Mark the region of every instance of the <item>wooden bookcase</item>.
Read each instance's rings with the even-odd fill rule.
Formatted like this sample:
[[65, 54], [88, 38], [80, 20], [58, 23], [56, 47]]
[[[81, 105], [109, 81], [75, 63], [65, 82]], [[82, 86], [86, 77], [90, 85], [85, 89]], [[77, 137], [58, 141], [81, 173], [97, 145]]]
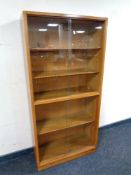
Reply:
[[95, 151], [97, 142], [100, 105], [101, 97], [103, 72], [104, 64], [104, 59], [106, 36], [107, 18], [97, 17], [80, 16], [60, 14], [51, 13], [35, 12], [23, 11], [23, 24], [26, 50], [30, 92], [32, 107], [33, 125], [34, 129], [35, 153], [38, 170], [44, 169], [58, 164], [87, 154]]

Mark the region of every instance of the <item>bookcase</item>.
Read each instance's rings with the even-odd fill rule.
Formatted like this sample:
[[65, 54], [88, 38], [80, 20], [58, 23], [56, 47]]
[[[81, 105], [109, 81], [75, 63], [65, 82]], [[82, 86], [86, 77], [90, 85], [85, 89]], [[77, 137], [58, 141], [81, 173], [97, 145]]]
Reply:
[[25, 42], [25, 46], [29, 83], [29, 91], [31, 102], [35, 147], [35, 152], [36, 162], [38, 170], [44, 169], [88, 154], [96, 150], [98, 135], [99, 114], [100, 108], [104, 62], [105, 46], [106, 38], [107, 18], [99, 17], [94, 17], [49, 13], [25, 11], [23, 13], [23, 25]]

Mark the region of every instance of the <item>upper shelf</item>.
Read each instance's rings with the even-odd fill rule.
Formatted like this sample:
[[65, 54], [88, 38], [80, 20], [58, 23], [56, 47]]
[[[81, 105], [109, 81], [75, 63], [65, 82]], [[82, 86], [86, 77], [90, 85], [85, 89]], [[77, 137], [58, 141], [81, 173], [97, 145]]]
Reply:
[[96, 48], [70, 48], [72, 49], [64, 48], [31, 48], [30, 51], [33, 52], [43, 52], [47, 51], [51, 52], [58, 51], [66, 51], [70, 50], [75, 51], [88, 51], [93, 50], [91, 51], [95, 50], [93, 51], [101, 49], [100, 47]]
[[36, 79], [44, 78], [57, 77], [61, 77], [74, 75], [78, 75], [91, 74], [95, 74], [100, 73], [98, 71], [94, 71], [84, 70], [72, 70], [70, 71], [58, 71], [54, 72], [56, 71], [48, 72], [38, 72], [34, 73], [34, 74], [33, 78]]

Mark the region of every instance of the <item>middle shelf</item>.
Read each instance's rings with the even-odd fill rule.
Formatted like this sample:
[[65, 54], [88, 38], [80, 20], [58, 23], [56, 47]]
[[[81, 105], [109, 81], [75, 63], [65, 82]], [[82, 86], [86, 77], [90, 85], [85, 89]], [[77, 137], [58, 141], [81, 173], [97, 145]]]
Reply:
[[[75, 127], [93, 123], [95, 120], [96, 112], [97, 111], [93, 109], [96, 107], [96, 102], [97, 104], [98, 97], [88, 97], [90, 98], [74, 99], [69, 101], [65, 101], [56, 103], [52, 103], [41, 105], [35, 106], [36, 115], [37, 125], [37, 134], [40, 136], [44, 134], [48, 134], [53, 132], [62, 131], [65, 129], [69, 128], [73, 128]], [[59, 112], [58, 114], [58, 110], [59, 108]]]
[[40, 135], [56, 131], [64, 129], [73, 127], [82, 125], [94, 122], [95, 119], [90, 117], [86, 112], [84, 113], [79, 113], [74, 116], [64, 117], [60, 119], [53, 119], [38, 121], [37, 124], [38, 131], [38, 135]]
[[77, 75], [92, 74], [97, 74], [100, 72], [96, 71], [91, 71], [93, 70], [90, 71], [85, 69], [83, 70], [73, 70], [67, 71], [69, 70], [54, 71], [50, 72], [52, 71], [45, 71], [47, 72], [41, 71], [37, 72], [33, 72], [33, 78], [36, 79], [44, 78], [57, 77], [68, 76], [73, 75]]
[[99, 87], [98, 85], [100, 73], [91, 73], [89, 74], [83, 74], [67, 76], [57, 77], [58, 76], [55, 77], [35, 79], [33, 80], [34, 90], [34, 105], [37, 105], [50, 103], [68, 100], [73, 99], [79, 99], [87, 97], [96, 96], [100, 95], [99, 94]]
[[[99, 94], [99, 92], [95, 91], [93, 92], [78, 92], [80, 93], [73, 92], [75, 93], [70, 95], [68, 94], [67, 96], [67, 92], [59, 92], [58, 91], [59, 95], [58, 97], [54, 96], [57, 94], [53, 92], [51, 93], [43, 93], [39, 94], [36, 96], [36, 100], [34, 101], [34, 105], [46, 104], [50, 103], [59, 102], [70, 100], [77, 99], [79, 99], [87, 97], [98, 96]], [[50, 98], [51, 97], [53, 98]]]

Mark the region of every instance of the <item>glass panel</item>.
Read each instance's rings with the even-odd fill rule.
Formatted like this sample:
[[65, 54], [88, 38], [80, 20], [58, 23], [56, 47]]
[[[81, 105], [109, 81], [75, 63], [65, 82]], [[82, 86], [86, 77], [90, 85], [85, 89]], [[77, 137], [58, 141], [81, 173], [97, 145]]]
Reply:
[[[101, 22], [82, 20], [78, 20], [72, 19], [72, 21], [70, 21], [69, 41], [68, 48], [69, 46], [68, 53], [68, 69], [69, 75], [72, 71], [76, 73], [68, 78], [69, 95], [78, 94], [82, 95], [81, 94], [89, 92], [99, 91], [100, 63], [101, 51], [102, 35], [103, 23]], [[93, 124], [89, 124], [90, 122], [89, 117], [90, 115], [95, 118], [96, 112], [95, 110], [93, 111], [95, 112], [91, 111], [97, 107], [93, 105], [96, 103], [94, 101], [93, 103], [93, 98], [89, 99], [84, 98], [81, 100], [75, 101], [77, 105], [75, 106], [74, 107], [73, 101], [68, 101], [67, 114], [67, 118], [71, 118], [70, 114], [74, 109], [81, 110], [80, 114], [78, 111], [73, 115], [73, 119], [68, 121], [67, 125], [70, 127], [72, 126], [74, 121], [77, 122], [78, 120], [81, 121], [88, 121], [86, 124], [86, 122], [82, 124], [79, 123], [79, 125], [72, 128], [72, 134], [74, 131], [74, 135], [71, 136], [73, 144], [72, 143], [69, 151], [71, 152], [76, 151], [74, 150], [79, 151], [79, 149], [87, 149], [87, 147], [93, 143], [91, 139], [93, 134]], [[70, 142], [70, 136], [68, 136], [68, 142]]]
[[73, 19], [72, 21], [72, 25], [71, 36], [72, 40], [71, 41], [72, 53], [70, 56], [70, 67], [71, 71], [72, 69], [79, 72], [84, 71], [82, 72], [96, 73], [100, 71], [99, 58], [100, 60], [101, 52], [102, 33], [103, 27], [103, 22], [94, 21], [86, 20], [77, 20]]
[[50, 51], [54, 49], [67, 49], [67, 45], [68, 41], [67, 42], [68, 28], [68, 24], [67, 19], [63, 19], [50, 17], [29, 17], [28, 20], [29, 26], [29, 30], [30, 48], [33, 50], [37, 49], [41, 49], [46, 50], [46, 49]]
[[[67, 114], [67, 125], [70, 129], [71, 127], [70, 131], [72, 134], [71, 138], [70, 135], [71, 134], [67, 132], [68, 138], [69, 139], [67, 139], [70, 144], [69, 152], [73, 153], [78, 151], [79, 152], [83, 150], [88, 150], [89, 146], [93, 146], [93, 140], [92, 140], [94, 132], [94, 129], [93, 129], [96, 117], [96, 110], [97, 98], [99, 97], [91, 97], [89, 98], [84, 98], [80, 100], [68, 101]], [[73, 123], [75, 123], [74, 127], [72, 127], [73, 125]]]
[[67, 130], [68, 134], [68, 144], [70, 145], [69, 148], [69, 153], [78, 153], [83, 152], [89, 150], [90, 147], [93, 146], [93, 142], [92, 135], [94, 131], [94, 127], [93, 124], [84, 124], [86, 125], [81, 125], [77, 127], [73, 127], [73, 128]]
[[94, 21], [90, 20], [74, 20], [76, 19], [72, 20], [72, 49], [97, 49], [101, 48], [102, 31], [103, 27], [103, 22]]
[[98, 91], [99, 87], [98, 85], [99, 79], [100, 64], [101, 48], [102, 33], [103, 23], [101, 22], [92, 21], [84, 20], [79, 20], [71, 19], [73, 20], [69, 20], [69, 24], [70, 28], [69, 27], [68, 42], [68, 74], [72, 74], [73, 71], [74, 73], [75, 74], [69, 77], [68, 78], [69, 95], [78, 94], [95, 91]]
[[[49, 99], [49, 100], [53, 98], [67, 96], [68, 94], [68, 79], [67, 75], [68, 69], [68, 54], [69, 44], [68, 40], [69, 34], [69, 27], [68, 20], [66, 19], [47, 17], [28, 17], [29, 31], [29, 37], [31, 60], [32, 65], [33, 81], [34, 97], [36, 101], [41, 100]], [[62, 103], [53, 103], [46, 105], [42, 105], [36, 106], [37, 130], [39, 136], [40, 156], [41, 161], [48, 161], [63, 154], [67, 153], [68, 149], [68, 145], [66, 141], [65, 137], [67, 137], [66, 128], [68, 128], [67, 123], [67, 101]], [[62, 136], [60, 131], [60, 130], [62, 130]]]
[[28, 21], [29, 25], [29, 33], [30, 49], [32, 65], [33, 76], [33, 80], [35, 96], [35, 100], [46, 99], [54, 98], [56, 97], [67, 96], [68, 94], [68, 90], [67, 77], [66, 77], [68, 70], [68, 53], [69, 45], [68, 47], [69, 41], [68, 43], [69, 28], [68, 19], [55, 18], [49, 17], [29, 17]]
[[[33, 78], [33, 85], [35, 102], [47, 100], [51, 103], [47, 104], [41, 105], [35, 107], [37, 120], [37, 130], [39, 137], [40, 157], [41, 161], [49, 161], [64, 154], [86, 148], [92, 144], [91, 135], [93, 131], [93, 124], [95, 117], [96, 111], [92, 109], [96, 108], [96, 101], [97, 97], [88, 98], [83, 96], [80, 100], [79, 97], [84, 93], [98, 91], [99, 87], [99, 69], [100, 71], [99, 59], [101, 55], [101, 51], [102, 23], [89, 21], [67, 19], [63, 18], [41, 17], [29, 17], [28, 21], [29, 25], [29, 38], [31, 59]], [[60, 99], [67, 96], [71, 96], [72, 94], [77, 96], [75, 100], [71, 100], [71, 98], [66, 101], [60, 102], [52, 103], [51, 99]]]
[[67, 154], [69, 149], [69, 145], [67, 141], [67, 134], [66, 130], [63, 130], [59, 131], [53, 132], [43, 135], [42, 135], [38, 137], [39, 139], [39, 149], [40, 159], [40, 163], [46, 164], [48, 162], [49, 164], [50, 160], [52, 163], [52, 161], [60, 158], [60, 159], [65, 155]]
[[29, 17], [29, 33], [30, 45], [32, 65], [33, 75], [33, 79], [35, 96], [35, 100], [48, 99], [66, 96], [70, 95], [70, 93], [75, 94], [80, 93], [85, 91], [85, 87], [83, 87], [82, 80], [85, 81], [84, 74], [82, 79], [80, 83], [81, 87], [80, 88], [76, 87], [78, 83], [79, 77], [82, 77], [80, 74], [88, 73], [86, 69], [84, 73], [83, 70], [78, 68], [81, 66], [80, 62], [72, 61], [72, 52], [71, 48], [72, 44], [72, 31], [71, 26], [72, 24], [71, 19], [63, 19], [53, 18], [43, 17], [45, 18], [39, 17]]

